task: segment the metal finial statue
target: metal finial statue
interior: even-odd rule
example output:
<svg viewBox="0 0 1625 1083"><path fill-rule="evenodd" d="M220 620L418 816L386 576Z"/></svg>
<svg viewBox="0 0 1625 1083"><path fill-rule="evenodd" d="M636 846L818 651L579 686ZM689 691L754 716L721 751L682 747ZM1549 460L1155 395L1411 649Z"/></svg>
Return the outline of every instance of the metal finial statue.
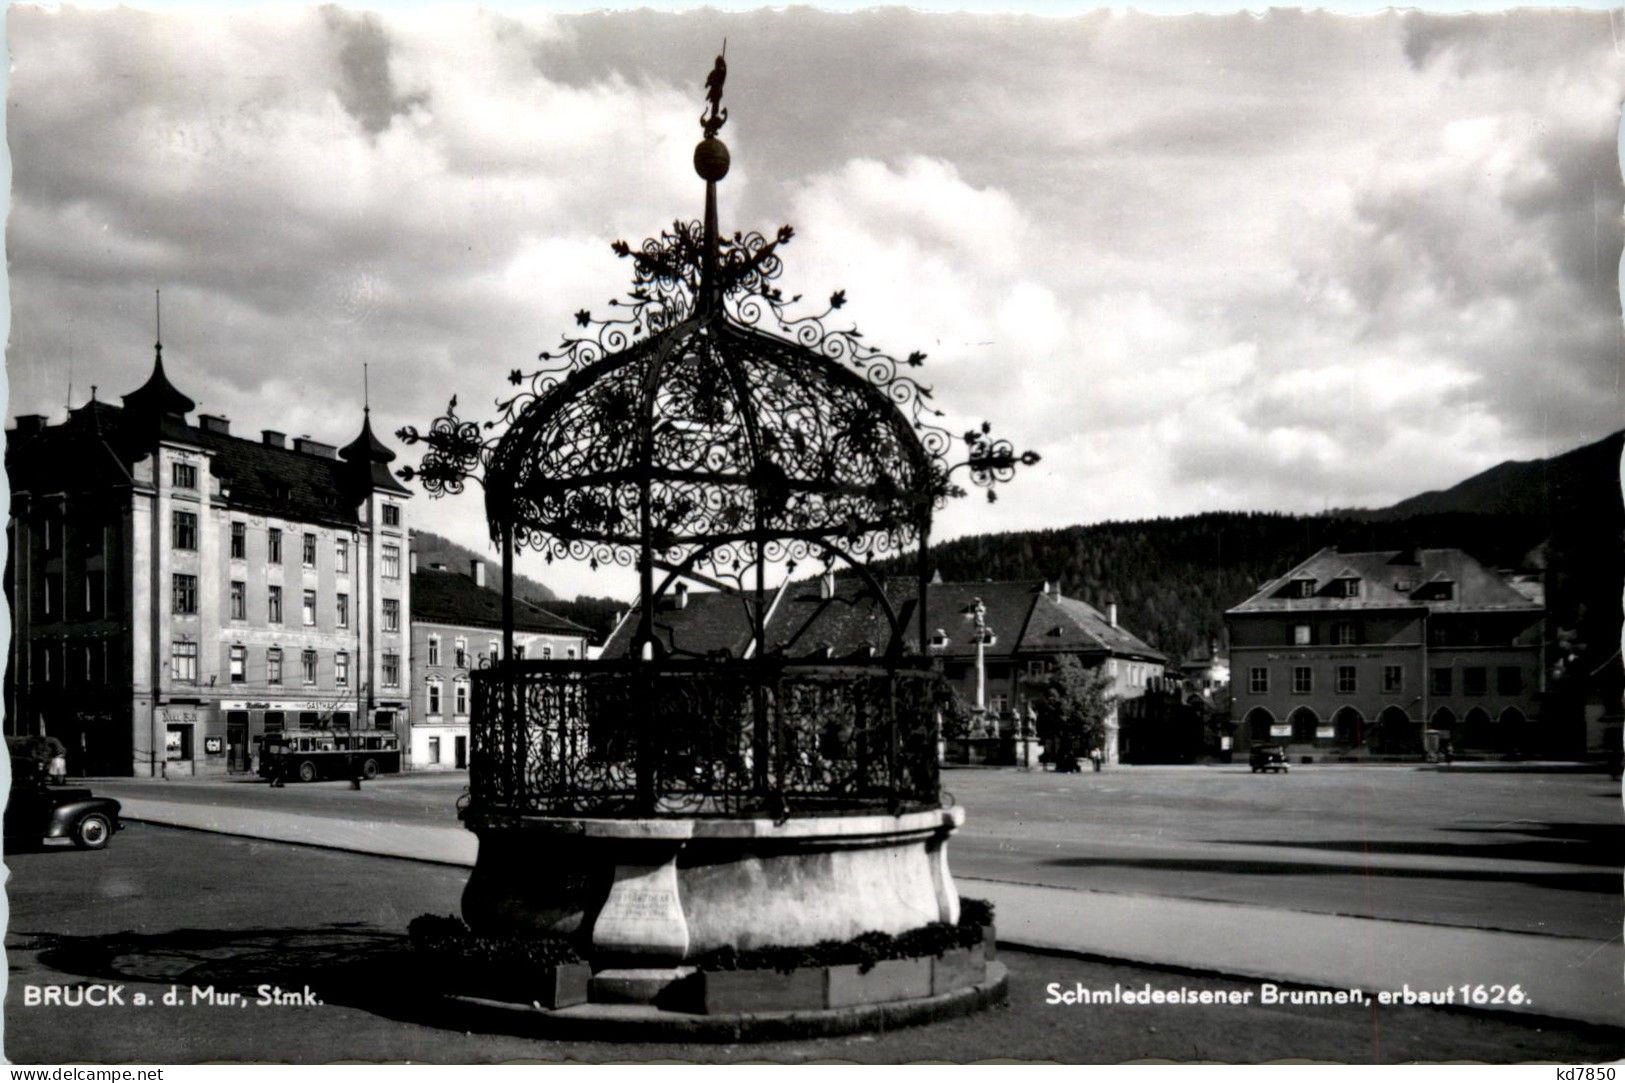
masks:
<svg viewBox="0 0 1625 1083"><path fill-rule="evenodd" d="M726 79L727 69L724 55L720 54L716 57L714 65L705 82L707 100L709 104L709 114L702 114L701 123L707 138L713 138L727 121L728 113L720 104Z"/></svg>

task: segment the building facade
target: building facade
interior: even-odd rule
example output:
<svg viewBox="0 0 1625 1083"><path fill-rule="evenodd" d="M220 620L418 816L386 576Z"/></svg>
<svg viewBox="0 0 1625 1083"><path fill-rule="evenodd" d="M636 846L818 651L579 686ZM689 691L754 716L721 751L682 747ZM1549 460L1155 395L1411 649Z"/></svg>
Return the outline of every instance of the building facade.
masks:
<svg viewBox="0 0 1625 1083"><path fill-rule="evenodd" d="M360 435L343 449L265 429L257 441L233 435L226 418L203 415L189 422L194 403L169 383L160 350L149 380L117 405L91 400L54 426L41 416L20 417L8 435L7 466L12 488L6 588L14 626L5 684L8 733L48 733L66 742L72 772L148 776L240 773L252 770L257 736L281 730L336 728L403 730L409 676L410 582L405 570L408 491L388 472L393 453L376 438L364 413Z"/></svg>
<svg viewBox="0 0 1625 1083"><path fill-rule="evenodd" d="M474 559L465 573L440 564L420 565L414 552L410 561L414 608L411 645L412 673L409 740L403 744L408 768L416 770L456 770L468 766L472 701L471 672L502 656L502 595L486 585L486 563ZM514 656L532 659L585 659L589 630L516 596L514 600Z"/></svg>
<svg viewBox="0 0 1625 1083"><path fill-rule="evenodd" d="M1458 548L1346 553L1323 549L1227 613L1232 671L1232 717L1243 740L1288 744L1291 752L1412 755L1423 752L1429 729L1457 750L1512 751L1527 746L1538 718L1543 681L1544 608L1537 589L1489 570Z"/></svg>

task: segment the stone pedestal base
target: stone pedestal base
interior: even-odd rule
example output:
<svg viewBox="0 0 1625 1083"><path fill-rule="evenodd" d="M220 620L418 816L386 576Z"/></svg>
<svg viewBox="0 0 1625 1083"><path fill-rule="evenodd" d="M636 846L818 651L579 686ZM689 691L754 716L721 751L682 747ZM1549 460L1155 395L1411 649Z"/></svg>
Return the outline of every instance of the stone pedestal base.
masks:
<svg viewBox="0 0 1625 1083"><path fill-rule="evenodd" d="M479 857L463 897L463 916L480 933L578 936L595 959L627 966L669 966L727 945L736 948L803 945L875 931L897 934L932 922L957 923L960 903L947 865L946 841L963 821L963 810L955 808L905 814L808 817L777 824L770 820L680 819L577 819L486 815L471 809L464 822L480 837Z"/></svg>

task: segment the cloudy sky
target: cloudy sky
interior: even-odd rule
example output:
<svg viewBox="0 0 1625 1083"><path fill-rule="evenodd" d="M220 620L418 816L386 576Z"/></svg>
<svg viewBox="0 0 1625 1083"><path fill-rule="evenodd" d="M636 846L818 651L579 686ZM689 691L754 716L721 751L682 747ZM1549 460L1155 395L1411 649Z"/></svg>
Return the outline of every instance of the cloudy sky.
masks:
<svg viewBox="0 0 1625 1083"><path fill-rule="evenodd" d="M15 183L7 237L12 315L8 414L47 412L133 390L150 369L153 287L163 287L166 366L179 387L244 433L268 427L342 443L359 427L363 361L380 429L430 421L453 391L471 415L505 390L504 375L555 344L578 307L603 310L629 269L607 247L700 213L702 190L689 165L705 72L726 36L733 171L720 190L724 227L796 226L783 285L816 298L845 287L851 320L891 352L927 351L926 377L957 426L986 419L1045 457L995 505L963 500L942 522L941 535L1225 509L1315 510L1388 503L1506 460L1559 453L1625 425L1619 292L1622 189L1616 139L1625 65L1607 12L1459 16L1294 14L1162 17L1118 13L1052 18L793 11L585 16L303 8L232 14L14 8L6 27L13 63L7 120ZM477 501L415 501L415 523L482 546ZM629 578L521 564L559 591L631 594Z"/></svg>

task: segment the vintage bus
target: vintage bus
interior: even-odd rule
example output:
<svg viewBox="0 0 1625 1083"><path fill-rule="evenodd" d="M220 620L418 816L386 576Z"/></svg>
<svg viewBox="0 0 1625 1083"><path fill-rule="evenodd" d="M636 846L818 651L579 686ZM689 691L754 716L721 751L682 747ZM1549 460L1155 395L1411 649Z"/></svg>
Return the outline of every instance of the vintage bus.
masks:
<svg viewBox="0 0 1625 1083"><path fill-rule="evenodd" d="M399 738L393 733L294 730L288 732L267 734L260 738L259 776L273 780L297 779L306 783L324 778L371 779L382 773L400 772Z"/></svg>

